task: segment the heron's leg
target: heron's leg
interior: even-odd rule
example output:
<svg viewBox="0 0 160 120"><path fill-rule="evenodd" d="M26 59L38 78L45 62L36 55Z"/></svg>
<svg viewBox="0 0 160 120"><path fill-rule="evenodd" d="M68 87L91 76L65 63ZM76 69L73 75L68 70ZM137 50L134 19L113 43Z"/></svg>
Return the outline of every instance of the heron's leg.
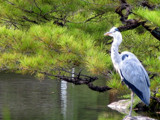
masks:
<svg viewBox="0 0 160 120"><path fill-rule="evenodd" d="M130 109L129 116L131 116L132 112L133 101L134 95L133 91L131 91L131 104Z"/></svg>

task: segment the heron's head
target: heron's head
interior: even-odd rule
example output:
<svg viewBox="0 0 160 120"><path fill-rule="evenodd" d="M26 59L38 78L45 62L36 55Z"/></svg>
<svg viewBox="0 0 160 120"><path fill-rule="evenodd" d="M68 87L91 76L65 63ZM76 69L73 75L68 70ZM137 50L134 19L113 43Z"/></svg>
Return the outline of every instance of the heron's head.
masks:
<svg viewBox="0 0 160 120"><path fill-rule="evenodd" d="M107 32L103 35L105 36L109 36L113 37L118 36L116 35L120 33L118 29L119 28L113 27L112 27L109 32Z"/></svg>

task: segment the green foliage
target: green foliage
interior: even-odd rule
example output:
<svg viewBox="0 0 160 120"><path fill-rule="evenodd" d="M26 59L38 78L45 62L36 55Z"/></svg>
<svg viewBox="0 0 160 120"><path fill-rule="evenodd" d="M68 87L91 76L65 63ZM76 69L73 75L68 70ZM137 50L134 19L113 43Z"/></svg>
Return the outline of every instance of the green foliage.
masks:
<svg viewBox="0 0 160 120"><path fill-rule="evenodd" d="M146 64L149 71L160 73L160 68L159 70L160 66L160 61L157 57L156 61L155 58L151 57L147 57L145 61L144 59L144 63Z"/></svg>
<svg viewBox="0 0 160 120"><path fill-rule="evenodd" d="M41 71L47 70L47 71L54 68L62 67L70 65L82 65L86 66L86 69L92 73L96 74L105 71L110 62L110 56L105 53L105 51L102 46L96 46L96 45L91 36L78 29L70 30L66 28L59 27L50 23L48 23L44 25L35 25L30 28L26 33L26 31L14 30L3 27L0 28L0 37L1 41L0 46L4 52L1 53L1 67L7 67L14 68L10 66L13 65L11 64L18 62L17 66L18 68L22 68L24 70L43 70Z"/></svg>
<svg viewBox="0 0 160 120"><path fill-rule="evenodd" d="M93 73L96 73L101 71L101 72L106 70L106 67L107 69L110 62L110 56L105 53L105 51L100 53L98 52L102 50L96 50L99 48L95 48L93 49L89 49L87 52L85 59L86 62L85 63L88 69L91 69ZM98 62L101 61L101 63Z"/></svg>
<svg viewBox="0 0 160 120"><path fill-rule="evenodd" d="M134 13L136 13L136 14L144 19L148 20L154 23L155 25L160 26L160 17L159 19L160 14L160 10L159 9L155 10L150 10L146 8L140 8L142 7L135 9L134 8Z"/></svg>
<svg viewBox="0 0 160 120"><path fill-rule="evenodd" d="M104 0L99 1L87 0L53 0L55 1L47 0L31 0L33 1L28 0L22 1L24 0L9 0L11 1L5 0L0 0L1 4L0 2L0 20L3 25L7 25L10 29L12 27L17 28L21 28L23 29L30 26L34 24L38 24L45 23L51 21L56 24L61 25L59 24L64 25L69 22L83 22L88 19L97 15L98 13L99 18L105 13L109 12L115 9L111 6L106 4L115 4L115 2L108 0L102 1Z"/></svg>
<svg viewBox="0 0 160 120"><path fill-rule="evenodd" d="M117 89L120 88L121 84L120 78L118 74L117 73L113 73L115 74L112 74L112 77L113 79L109 81L107 81L107 85L108 85L113 88Z"/></svg>
<svg viewBox="0 0 160 120"><path fill-rule="evenodd" d="M160 1L158 0L147 0L151 3L154 4L160 4Z"/></svg>
<svg viewBox="0 0 160 120"><path fill-rule="evenodd" d="M121 96L120 97L120 98L129 99L131 98L131 95L130 94L126 94Z"/></svg>
<svg viewBox="0 0 160 120"><path fill-rule="evenodd" d="M37 24L42 23L53 20L55 21L63 19L62 16L63 18L66 14L74 12L80 9L84 4L85 3L80 0L64 0L60 1L56 0L53 1L49 0L35 0L31 1L25 0L26 1L20 0L10 0L12 1L5 0L1 0L1 5L0 10L1 22L2 20L3 24L8 25L8 27L14 26L15 27L25 26L29 26L32 24Z"/></svg>
<svg viewBox="0 0 160 120"><path fill-rule="evenodd" d="M121 25L120 18L115 12L115 6L119 5L119 1L105 0L101 0L97 1L93 0L37 0L9 0L0 0L0 20L1 24L0 31L0 68L8 68L11 70L16 70L19 72L27 73L29 72L33 74L36 70L41 71L45 71L56 74L58 68L64 67L69 68L77 66L81 66L85 69L87 74L92 74L96 75L104 73L108 73L108 71L113 70L110 55L110 44L108 44L108 40L112 41L112 38L104 38L103 34L112 27ZM141 27L140 27L133 30L122 32L123 37L123 41L119 49L120 52L125 51L133 52L138 58L149 72L153 73L160 74L160 62L159 58L160 54L160 42L155 39L152 35ZM159 9L151 10L144 8L138 6L139 0L135 1L131 0L126 1L135 7L134 2L137 5L132 11L138 15L130 15L128 19L133 18L142 18L142 20L148 20L147 24L152 24L149 26L159 26L160 21L159 17L160 13ZM127 90L121 84L119 76L116 72L107 76L111 79L107 81L107 85L113 88ZM159 84L159 78L155 77L151 82L151 89L154 89ZM159 0L149 0L149 2L159 4ZM42 78L44 77L40 72L36 75Z"/></svg>
<svg viewBox="0 0 160 120"><path fill-rule="evenodd" d="M112 79L108 81L107 80L107 85L110 86L110 87L115 89L117 91L113 91L116 92L121 91L121 93L125 92L127 89L128 91L128 89L124 83L122 82L120 77L118 73L112 73L110 77Z"/></svg>
<svg viewBox="0 0 160 120"><path fill-rule="evenodd" d="M153 77L155 78L151 81L151 89L154 90L156 89L154 88L160 87L160 79L158 75L157 77ZM160 91L158 91L158 95L160 92Z"/></svg>

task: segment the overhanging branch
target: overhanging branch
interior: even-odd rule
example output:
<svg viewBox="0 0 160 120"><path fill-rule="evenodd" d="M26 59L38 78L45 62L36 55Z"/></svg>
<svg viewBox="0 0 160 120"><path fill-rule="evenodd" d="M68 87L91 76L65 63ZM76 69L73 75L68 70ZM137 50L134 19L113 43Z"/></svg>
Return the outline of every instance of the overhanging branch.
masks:
<svg viewBox="0 0 160 120"><path fill-rule="evenodd" d="M139 26L141 25L148 31L156 38L159 40L160 40L160 28L158 27L156 27L153 29L150 28L152 27L145 23L148 21L137 19L128 19L128 16L131 14L135 14L133 13L132 12L132 6L129 5L126 1L127 0L120 0L120 7L119 5L115 11L120 17L121 15L120 21L121 19L121 21L124 25L117 28L121 31L130 30L130 29L134 29ZM148 2L144 1L140 4L144 7L149 7L147 8L152 9L157 8L153 5L150 5ZM126 12L124 13L121 11L125 10Z"/></svg>
<svg viewBox="0 0 160 120"><path fill-rule="evenodd" d="M36 72L44 74L48 76L53 76L61 80L68 81L66 82L72 83L76 85L80 85L84 84L86 85L92 90L100 92L104 92L111 89L110 87L106 86L99 86L93 85L93 82L96 80L98 80L98 77L85 75L81 74L81 70L79 73L74 73L74 77L72 77L61 75L54 75L50 73L44 72L40 72L38 71ZM61 69L61 71L64 71L68 73L72 73L64 69Z"/></svg>

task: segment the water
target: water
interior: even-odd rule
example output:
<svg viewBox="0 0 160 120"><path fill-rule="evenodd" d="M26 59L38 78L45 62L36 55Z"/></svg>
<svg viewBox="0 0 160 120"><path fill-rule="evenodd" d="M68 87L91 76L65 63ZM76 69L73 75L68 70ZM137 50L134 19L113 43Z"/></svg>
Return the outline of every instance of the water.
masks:
<svg viewBox="0 0 160 120"><path fill-rule="evenodd" d="M107 107L107 103L108 104L114 100L114 97L110 94L108 92L102 93L95 92L89 89L86 85L77 86L67 83L63 81L53 80L47 79L40 81L31 76L21 75L10 73L0 73L0 119L7 120L120 120L125 116L115 111L114 111Z"/></svg>

